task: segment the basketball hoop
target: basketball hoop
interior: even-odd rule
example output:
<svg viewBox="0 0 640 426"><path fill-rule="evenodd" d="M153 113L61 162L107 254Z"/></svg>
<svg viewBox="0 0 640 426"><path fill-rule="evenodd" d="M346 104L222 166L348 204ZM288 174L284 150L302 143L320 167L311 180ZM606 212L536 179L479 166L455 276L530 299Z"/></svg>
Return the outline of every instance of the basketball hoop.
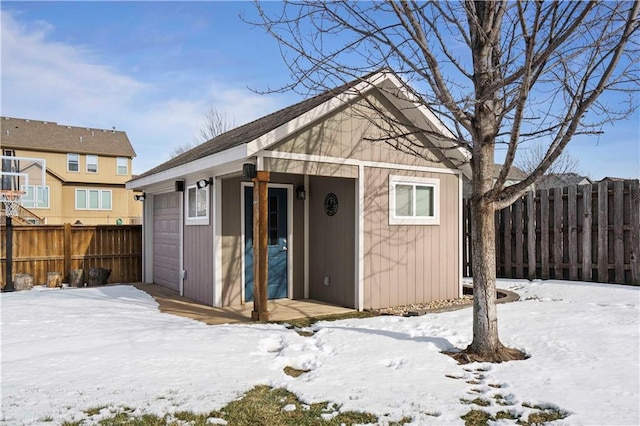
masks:
<svg viewBox="0 0 640 426"><path fill-rule="evenodd" d="M0 192L0 201L4 206L5 213L6 217L14 217L19 216L20 204L21 199L25 192L12 190L4 190Z"/></svg>

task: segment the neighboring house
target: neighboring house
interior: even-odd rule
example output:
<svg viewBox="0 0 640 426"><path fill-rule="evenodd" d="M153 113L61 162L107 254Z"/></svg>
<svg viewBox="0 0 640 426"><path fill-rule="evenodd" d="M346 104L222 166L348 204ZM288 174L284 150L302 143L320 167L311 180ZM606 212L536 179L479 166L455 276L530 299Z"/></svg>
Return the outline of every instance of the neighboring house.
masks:
<svg viewBox="0 0 640 426"><path fill-rule="evenodd" d="M132 178L132 163L135 153L125 132L121 131L68 126L45 121L5 117L0 117L0 144L2 148L2 190L24 191L21 214L23 221L48 224L81 223L86 225L123 223L128 224L140 223L142 214L142 203L134 200L134 192L125 188L125 183Z"/></svg>
<svg viewBox="0 0 640 426"><path fill-rule="evenodd" d="M506 180L505 182L505 186L509 186L517 183L523 180L527 177L526 173L516 166L512 165ZM466 199L470 198L472 190L471 185L471 180L465 178L464 181L463 197ZM494 168L493 181L496 181L502 169L502 164L494 164Z"/></svg>
<svg viewBox="0 0 640 426"><path fill-rule="evenodd" d="M462 175L470 173L455 166L468 160L468 152L433 136L433 132L453 136L431 111L415 103L415 98L395 73L381 71L283 109L218 136L138 176L126 186L144 192L144 282L163 285L201 303L216 306L237 306L253 300L253 182L245 177L255 170L270 172L268 238L269 249L268 298L312 299L358 309L375 308L459 297L462 293L461 278ZM376 110L386 110L399 122L431 130L411 136L411 153L396 149L401 139L392 139L373 122L383 122ZM395 134L412 133L399 124Z"/></svg>
<svg viewBox="0 0 640 426"><path fill-rule="evenodd" d="M551 173L541 176L536 183L536 189L546 189L567 187L573 185L585 185L593 183L588 177L573 173L561 173L559 174Z"/></svg>

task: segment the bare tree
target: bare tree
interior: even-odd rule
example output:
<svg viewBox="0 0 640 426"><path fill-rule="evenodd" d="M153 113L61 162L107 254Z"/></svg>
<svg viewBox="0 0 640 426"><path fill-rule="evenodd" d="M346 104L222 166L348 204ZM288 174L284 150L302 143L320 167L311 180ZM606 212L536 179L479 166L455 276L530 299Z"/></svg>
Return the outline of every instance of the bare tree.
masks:
<svg viewBox="0 0 640 426"><path fill-rule="evenodd" d="M278 90L296 90L305 94L335 86L372 70L390 68L412 85L424 105L438 114L452 129L451 140L469 147L472 176L472 232L474 299L473 340L457 359L500 362L524 357L523 352L505 347L499 340L496 307L495 234L494 212L511 204L557 160L572 137L578 134L598 134L604 123L628 117L637 107L638 75L638 2L484 1L419 2L415 0L372 2L322 2L301 0L283 2L281 10L272 13L273 3L267 7L257 3L260 25L279 42L283 58L290 70L294 81ZM538 140L549 141L543 156L523 181L508 187L505 183L521 143ZM505 149L504 166L494 183L493 170L496 149ZM394 126L393 117L386 124Z"/></svg>
<svg viewBox="0 0 640 426"><path fill-rule="evenodd" d="M226 112L220 111L214 106L210 104L204 115L198 135L194 137L191 143L185 143L175 148L171 153L170 157L173 158L193 148L194 147L230 130L236 126L235 120L229 120L227 117Z"/></svg>
<svg viewBox="0 0 640 426"><path fill-rule="evenodd" d="M544 158L547 150L547 146L540 142L536 142L529 147L521 149L515 162L516 166L528 174L532 173ZM544 174L565 174L572 173L581 174L579 158L572 155L569 151L565 149Z"/></svg>

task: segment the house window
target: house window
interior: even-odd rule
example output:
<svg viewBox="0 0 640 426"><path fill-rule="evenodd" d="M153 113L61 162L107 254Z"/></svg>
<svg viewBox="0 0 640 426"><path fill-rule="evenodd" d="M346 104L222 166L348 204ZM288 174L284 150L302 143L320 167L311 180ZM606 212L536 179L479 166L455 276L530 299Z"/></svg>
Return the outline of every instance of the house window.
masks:
<svg viewBox="0 0 640 426"><path fill-rule="evenodd" d="M401 176L390 176L389 181L389 225L439 225L439 179Z"/></svg>
<svg viewBox="0 0 640 426"><path fill-rule="evenodd" d="M87 173L97 173L98 171L98 156L94 155L86 155L86 169Z"/></svg>
<svg viewBox="0 0 640 426"><path fill-rule="evenodd" d="M49 201L49 186L31 185L23 185L22 189L25 193L22 198L22 205L27 208L33 208L46 209L50 208Z"/></svg>
<svg viewBox="0 0 640 426"><path fill-rule="evenodd" d="M112 194L111 190L85 189L76 189L76 210L112 210Z"/></svg>
<svg viewBox="0 0 640 426"><path fill-rule="evenodd" d="M188 187L186 192L187 202L187 214L186 218L187 224L200 225L208 225L209 192L208 187L200 189L194 185Z"/></svg>
<svg viewBox="0 0 640 426"><path fill-rule="evenodd" d="M72 172L78 172L79 170L79 154L76 154L71 153L67 154L67 171Z"/></svg>
<svg viewBox="0 0 640 426"><path fill-rule="evenodd" d="M128 173L128 158L124 157L118 157L117 160L117 174L120 175L127 175Z"/></svg>

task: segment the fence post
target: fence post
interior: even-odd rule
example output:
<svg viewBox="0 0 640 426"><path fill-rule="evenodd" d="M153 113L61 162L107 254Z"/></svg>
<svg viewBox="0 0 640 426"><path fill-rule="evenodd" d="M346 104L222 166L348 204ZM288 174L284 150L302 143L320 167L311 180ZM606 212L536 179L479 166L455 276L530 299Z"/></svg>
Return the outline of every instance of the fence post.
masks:
<svg viewBox="0 0 640 426"><path fill-rule="evenodd" d="M598 185L598 211L597 215L598 219L598 227L597 231L598 239L598 259L597 263L598 271L598 275L597 282L604 283L608 282L608 210L608 185L607 181L601 181Z"/></svg>
<svg viewBox="0 0 640 426"><path fill-rule="evenodd" d="M69 282L69 271L71 268L71 223L65 223L64 226L63 250L64 256L64 270L62 274L64 281Z"/></svg>
<svg viewBox="0 0 640 426"><path fill-rule="evenodd" d="M586 185L582 188L583 198L583 208L582 237L583 253L582 266L582 281L592 281L592 275L592 211L593 189L592 185Z"/></svg>
<svg viewBox="0 0 640 426"><path fill-rule="evenodd" d="M536 260L536 216L534 206L534 202L535 192L532 190L527 192L527 239L528 261L528 278L532 281L536 276L537 269Z"/></svg>
<svg viewBox="0 0 640 426"><path fill-rule="evenodd" d="M629 185L630 209L630 266L631 284L640 285L640 201L640 180L632 180Z"/></svg>

